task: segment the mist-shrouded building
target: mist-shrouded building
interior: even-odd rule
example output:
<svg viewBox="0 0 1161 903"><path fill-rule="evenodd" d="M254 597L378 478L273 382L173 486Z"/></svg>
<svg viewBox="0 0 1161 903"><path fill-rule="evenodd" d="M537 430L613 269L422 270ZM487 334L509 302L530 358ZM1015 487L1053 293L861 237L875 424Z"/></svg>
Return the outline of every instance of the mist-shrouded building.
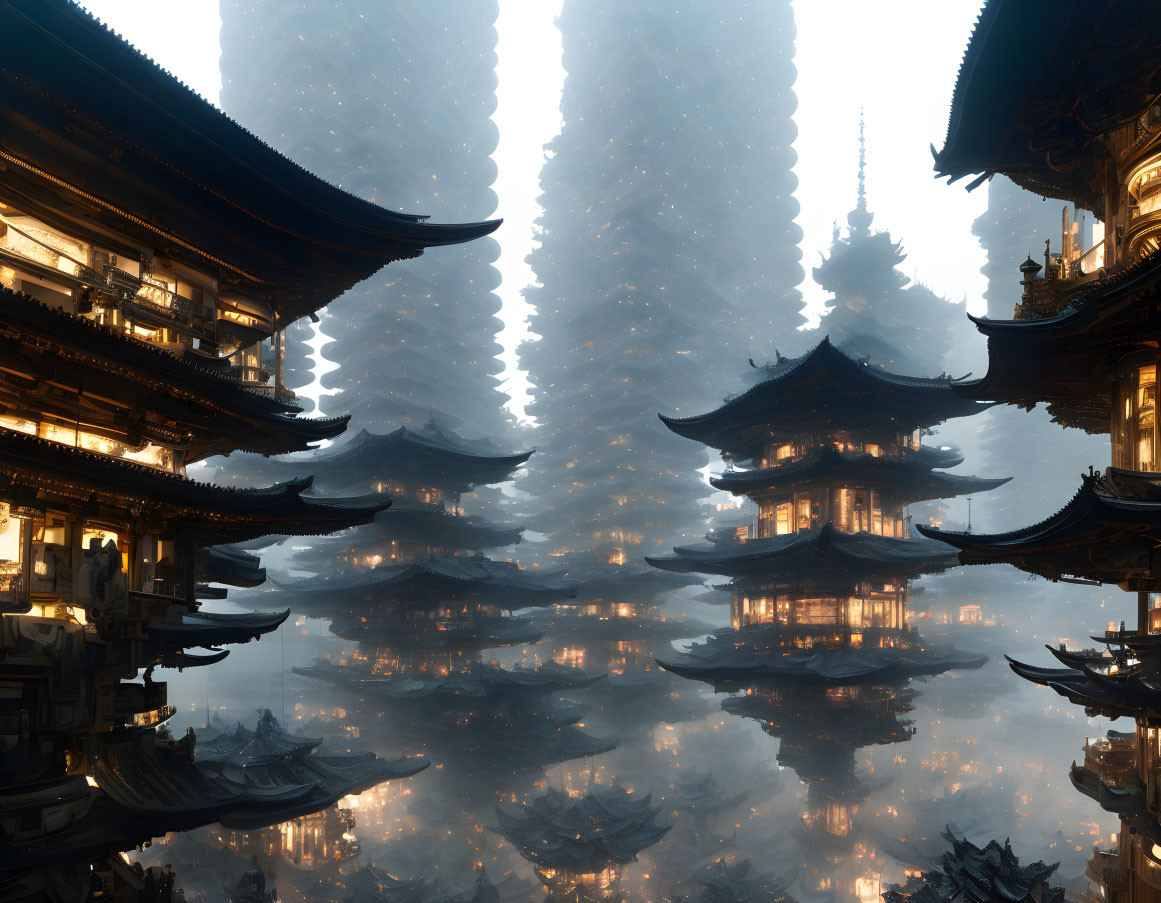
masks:
<svg viewBox="0 0 1161 903"><path fill-rule="evenodd" d="M524 346L521 358L535 387L531 412L543 426L540 452L521 488L534 495L535 529L550 534L553 552L600 550L606 559L638 557L696 521L701 487L687 477L706 462L699 449L674 447L652 414L659 409L679 413L719 397L738 360L765 355L774 340L802 323L797 285L801 280L793 173L793 18L789 2L721 4L687 0L668 6L568 0L559 19L564 51L563 125L541 174L542 245L529 257L539 285L526 293L536 310L530 329L541 338Z"/></svg>
<svg viewBox="0 0 1161 903"><path fill-rule="evenodd" d="M1068 774L1075 788L1121 819L1112 850L1095 850L1086 873L1093 883L1092 897L1114 903L1161 898L1159 696L1157 677L1161 670L1161 560L1156 531L1161 522L1161 441L1158 437L1157 394L1161 329L1157 301L1161 277L1161 115L1156 86L1161 75L1161 24L1135 3L1058 3L1051 9L993 0L985 6L967 49L954 94L947 138L936 158L936 173L952 178L1002 173L1029 190L1099 214L1105 233L1086 251L1066 218L1056 254L1046 247L1043 265L1029 256L1018 268L1020 290L1011 318L981 321L977 328L988 338L989 366L983 377L955 387L968 398L986 398L1024 409L1042 403L1060 426L1110 437L1107 467L1083 475L1076 493L1046 519L1002 533L926 532L958 547L964 564L1006 563L1054 581L1111 585L1135 594L1135 625L1114 619L1107 630L1092 637L1098 648L1051 647L1053 666L1010 662L1017 675L1056 692L1090 716L1127 719L1134 727L1085 744L1083 764L1074 762Z"/></svg>
<svg viewBox="0 0 1161 903"><path fill-rule="evenodd" d="M846 353L892 371L927 376L953 371L961 376L964 361L971 358L967 346L980 343L966 316L966 304L948 302L921 284L913 283L899 268L906 258L901 242L896 242L887 230L871 230L874 214L868 209L865 186L865 147L860 123L859 171L857 205L848 215L846 235L841 234L837 222L831 248L813 272L813 279L832 296L817 331Z"/></svg>
<svg viewBox="0 0 1161 903"><path fill-rule="evenodd" d="M348 191L373 202L404 197L411 203L402 212L439 218L447 210L471 210L482 216L496 210L494 152L499 135L491 119L496 103L496 0L465 4L456 0L362 4L316 0L288 5L274 0L222 0L222 106L282 153ZM499 318L497 243L490 239L445 255L438 266L419 257L353 288L341 307L323 320L325 358L342 366L324 378L324 387L341 390L324 405L352 414L356 424L380 432L435 417L447 425L463 427L474 433L499 434L508 424L497 387ZM309 384L296 359L289 386ZM302 336L291 336L295 355L302 354Z"/></svg>
<svg viewBox="0 0 1161 903"><path fill-rule="evenodd" d="M177 740L166 723L177 714L159 671L216 666L237 647L274 632L290 613L204 611L201 583L208 577L253 585L265 576L256 558L220 546L276 535L315 536L369 522L390 503L381 496L334 499L304 494L310 479L235 491L190 480L185 469L211 455L239 450L274 455L303 450L345 431L347 418L302 418L279 390L256 391L254 348L394 260L416 258L426 248L480 238L497 224L428 225L345 193L277 154L71 2L0 3L0 31L12 44L0 65L3 168L0 174L0 307L3 312L0 437L0 681L6 689L0 711L0 897L7 901L163 901L175 886L171 871L148 870L119 856L157 837L214 823L256 829L327 809L338 799L417 769L418 763L336 755L315 756L311 745L269 747L259 756L233 749L215 759L191 731Z"/></svg>
<svg viewBox="0 0 1161 903"><path fill-rule="evenodd" d="M1104 439L1077 430L1061 431L1042 405L1027 413L1006 405L993 408L985 416L980 437L981 462L989 468L999 467L1014 475L1011 484L979 501L977 522L989 530L1010 529L1049 515L1057 503L1050 487L1075 484L1078 474L1089 464L1099 464L1106 456ZM998 174L988 183L988 209L973 223L973 230L987 256L985 265L987 318L999 320L1010 319L1019 295L1020 266L1027 258L1042 258L1045 240L1060 240L1060 204L1046 200Z"/></svg>

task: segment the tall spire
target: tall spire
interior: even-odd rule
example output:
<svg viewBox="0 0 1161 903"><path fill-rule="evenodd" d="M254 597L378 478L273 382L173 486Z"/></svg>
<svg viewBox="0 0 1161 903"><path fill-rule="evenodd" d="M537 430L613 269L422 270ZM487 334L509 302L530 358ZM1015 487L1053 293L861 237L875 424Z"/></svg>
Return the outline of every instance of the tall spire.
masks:
<svg viewBox="0 0 1161 903"><path fill-rule="evenodd" d="M869 229L874 216L867 210L865 179L866 160L865 147L865 127L862 108L861 108L859 127L859 150L857 207L848 214L848 224L853 232L866 233Z"/></svg>
<svg viewBox="0 0 1161 903"><path fill-rule="evenodd" d="M859 136L859 151L857 209L866 210L865 173L865 165L866 161L865 152L865 122L862 109L860 111Z"/></svg>

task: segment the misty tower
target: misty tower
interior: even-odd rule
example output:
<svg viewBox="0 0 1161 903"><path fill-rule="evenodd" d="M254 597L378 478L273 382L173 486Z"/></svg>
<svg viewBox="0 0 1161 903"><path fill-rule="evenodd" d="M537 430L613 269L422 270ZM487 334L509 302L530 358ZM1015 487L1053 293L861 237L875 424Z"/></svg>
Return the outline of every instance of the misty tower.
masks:
<svg viewBox="0 0 1161 903"><path fill-rule="evenodd" d="M899 268L907 258L901 243L894 240L889 231L872 229L874 215L868 206L866 188L866 151L862 123L860 122L857 206L848 213L845 236L836 224L831 247L813 272L813 279L831 296L817 332L848 354L892 371L931 377L942 372L964 373L965 348L979 343L966 316L966 303L950 303L919 283L913 283Z"/></svg>
<svg viewBox="0 0 1161 903"><path fill-rule="evenodd" d="M491 119L496 103L496 3L435 0L365 4L309 0L291 5L271 0L222 0L222 107L291 159L367 201L384 202L389 183L392 197L410 199L402 213L439 217L447 210L470 210L482 217L496 210L494 152L499 134ZM323 386L341 391L323 406L352 414L355 423L379 433L435 418L444 425L492 435L505 430L504 397L497 391L499 310L498 244L489 238L466 250L456 249L435 264L418 258L362 283L321 326L331 340L323 348L323 356L341 367L324 377ZM302 386L311 381L301 368L287 377Z"/></svg>
<svg viewBox="0 0 1161 903"><path fill-rule="evenodd" d="M684 0L665 6L568 0L559 19L564 51L563 125L541 174L543 243L529 258L540 286L526 293L536 311L530 326L541 339L524 347L521 360L535 386L531 412L543 427L539 453L521 487L536 495L534 529L550 534L552 554L597 550L608 561L638 558L696 521L702 487L688 476L706 463L702 450L672 444L653 414L659 408L678 415L719 398L735 359L758 355L800 324L799 259L794 174L793 16L788 2L721 4Z"/></svg>

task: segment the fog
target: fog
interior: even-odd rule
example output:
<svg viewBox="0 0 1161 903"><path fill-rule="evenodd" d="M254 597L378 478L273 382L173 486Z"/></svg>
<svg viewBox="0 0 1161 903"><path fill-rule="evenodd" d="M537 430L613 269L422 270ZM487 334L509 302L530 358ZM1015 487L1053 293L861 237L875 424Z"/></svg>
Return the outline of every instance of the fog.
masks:
<svg viewBox="0 0 1161 903"><path fill-rule="evenodd" d="M702 415L782 374L783 359L808 355L824 341L872 369L927 378L985 372L988 354L967 313L1007 318L1019 296L1019 262L1060 241L1060 209L998 177L970 194L932 179L927 142L938 144L976 3L932 4L565 0L556 18L507 0L388 2L221 0L220 105L226 114L295 163L367 201L443 223L509 217L494 236L395 263L333 302L317 324L304 320L286 329L284 381L312 416L352 415L345 435L318 454L279 460L233 453L190 474L228 485L262 485L314 472L316 496L390 495L395 504L374 523L324 539L273 538L244 547L260 556L269 580L205 604L211 611L291 610L282 628L215 665L171 675L172 731L250 725L268 708L288 732L324 739L323 750L428 757L428 769L347 798L329 813L260 833L217 827L160 839L137 858L175 865L189 900L218 901L255 860L287 901L483 899L481 869L502 900L543 900L545 889L510 825L549 790L574 798L619 787L615 808L651 793L650 818L617 808L633 842L658 825L670 830L634 852L604 899L707 900L713 874L729 900L783 893L797 900L872 900L942 854L947 824L977 844L1009 838L1021 861L1061 862L1055 882L1082 893L1088 857L1118 830L1118 820L1071 787L1068 768L1111 724L1012 674L1004 656L1047 665L1046 644L1080 646L1134 609L1116 588L1053 583L1001 566L956 567L914 580L907 620L927 641L986 656L986 664L863 684L750 690L686 677L657 666L732 625L728 577L653 568L645 560L760 524L758 505L707 480L747 460L678 435L657 418ZM924 444L959 447L965 460L949 472L1012 480L995 489L911 503L906 523L997 533L1042 521L1074 496L1083 470L1108 463L1107 437L1062 430L1042 411L993 408L931 425ZM165 66L164 48L123 29ZM430 637L453 620L464 638Z"/></svg>

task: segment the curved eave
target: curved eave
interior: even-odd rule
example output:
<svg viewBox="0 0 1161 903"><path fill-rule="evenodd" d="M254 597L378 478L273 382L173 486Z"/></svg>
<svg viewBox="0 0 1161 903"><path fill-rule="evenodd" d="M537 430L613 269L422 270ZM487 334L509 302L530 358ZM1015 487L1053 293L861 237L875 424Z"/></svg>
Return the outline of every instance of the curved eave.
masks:
<svg viewBox="0 0 1161 903"><path fill-rule="evenodd" d="M1157 24L1146 8L1132 0L1058 4L1048 0L989 0L981 13L961 65L951 105L947 136L942 150L935 154L935 173L952 181L979 174L970 189L995 173L1003 173L1034 194L1072 201L1087 209L1101 210L1095 176L1107 155L1100 136L1140 114L1152 98L1159 64L1155 50L1159 39Z"/></svg>
<svg viewBox="0 0 1161 903"><path fill-rule="evenodd" d="M272 462L284 471L297 473L310 472L317 474L320 480L337 481L363 479L401 480L420 479L427 485L438 487L446 491L466 492L479 485L492 485L511 480L514 473L530 459L535 450L513 453L494 453L480 441L460 440L454 434L446 437L429 437L403 427L389 434L372 434L365 430L339 446L300 460Z"/></svg>
<svg viewBox="0 0 1161 903"><path fill-rule="evenodd" d="M825 480L836 485L850 485L878 489L887 489L910 502L946 498L992 490L1008 482L1011 478L983 478L969 475L947 474L913 461L876 457L861 453L840 452L828 445L820 452L789 464L752 470L727 472L710 479L712 487L738 494L749 494L762 491L773 491L805 483Z"/></svg>
<svg viewBox="0 0 1161 903"><path fill-rule="evenodd" d="M197 647L208 648L245 643L270 633L279 628L291 614L288 609L281 612L269 613L236 614L214 613L199 611L184 613L177 622L152 621L148 627L150 642L158 648L163 655L175 650Z"/></svg>
<svg viewBox="0 0 1161 903"><path fill-rule="evenodd" d="M798 358L785 360L771 370L770 378L708 413L684 419L657 415L672 432L717 449L741 461L758 456L772 428L790 433L799 431L807 414L813 422L833 420L849 428L861 426L896 427L903 430L929 426L955 417L970 416L985 409L980 403L962 397L955 391L956 381L949 378L921 378L894 374L849 357L824 338L813 350Z"/></svg>
<svg viewBox="0 0 1161 903"><path fill-rule="evenodd" d="M925 526L916 527L923 535L959 548L959 561L964 564L1006 563L1053 580L1080 578L1115 584L1133 576L1156 581L1153 554L1157 542L1152 538L1161 524L1161 488L1156 475L1110 469L1102 476L1085 477L1082 485L1068 505L1038 524L1001 534L973 534L945 531Z"/></svg>
<svg viewBox="0 0 1161 903"><path fill-rule="evenodd" d="M903 578L942 571L954 565L955 551L941 542L897 539L865 533L852 534L837 530L828 524L820 529L727 545L692 547L676 547L674 556L662 558L646 557L648 563L661 569L685 573L692 572L736 577L768 575L776 573L790 575L824 572L832 576L866 576L880 574Z"/></svg>
<svg viewBox="0 0 1161 903"><path fill-rule="evenodd" d="M220 269L222 278L263 294L289 321L313 311L393 260L416 256L426 247L459 243L490 234L500 221L451 225L429 225L419 216L396 213L360 199L312 175L254 137L71 2L64 0L8 0L0 5L0 29L11 46L0 67L9 124L1 141L11 179L8 188L44 189L52 178L74 188L63 193L79 207L90 207L200 265ZM184 215L172 216L176 204Z"/></svg>
<svg viewBox="0 0 1161 903"><path fill-rule="evenodd" d="M1146 716L1155 721L1161 713L1161 691L1144 685L1140 680L1129 678L1113 678L1098 675L1090 670L1044 668L1025 664L1006 656L1012 670L1019 676L1031 682L1048 687L1063 697L1091 712L1095 712L1110 718Z"/></svg>
<svg viewBox="0 0 1161 903"><path fill-rule="evenodd" d="M402 601L409 607L423 607L438 598L469 598L496 604L507 609L548 605L577 595L577 584L541 575L525 576L523 571L506 567L504 562L449 557L420 561L407 565L374 568L352 578L325 578L297 582L279 589L300 597L314 597L320 604L337 608L345 604L341 600L374 598L379 601Z"/></svg>
<svg viewBox="0 0 1161 903"><path fill-rule="evenodd" d="M695 644L690 651L668 658L654 659L662 668L683 677L725 686L739 683L771 685L831 686L903 681L913 677L934 675L957 669L976 669L986 663L987 657L931 647L902 651L844 649L810 654L788 655L781 651L765 651L745 645L746 631L728 631L711 638L706 644ZM724 645L736 636L737 644L729 646ZM749 628L757 632L763 628Z"/></svg>
<svg viewBox="0 0 1161 903"><path fill-rule="evenodd" d="M246 389L220 369L191 357L179 357L126 334L49 306L30 297L0 285L0 313L8 337L0 339L0 350L20 356L21 343L30 341L41 348L42 357L34 361L25 357L15 357L16 365L36 378L76 380L84 390L116 397L125 385L141 394L121 399L131 406L151 405L168 406L167 415L182 429L189 429L204 444L209 443L217 452L250 451L268 455L311 449L314 443L342 435L350 419L348 415L326 418L305 418L294 416L300 409L264 393Z"/></svg>
<svg viewBox="0 0 1161 903"><path fill-rule="evenodd" d="M372 616L365 620L333 620L329 628L332 633L348 641L378 644L399 649L453 649L460 650L494 648L537 643L545 634L545 630L530 623L527 619L507 618L502 620L514 623L480 625L466 628L417 630L413 624L401 623L392 619L380 620Z"/></svg>
<svg viewBox="0 0 1161 903"><path fill-rule="evenodd" d="M178 475L161 472L148 467L6 429L0 427L0 471L6 472L16 481L42 488L51 494L73 494L81 500L106 499L110 506L128 507L134 499L144 508L146 520L168 529L187 531L206 544L246 540L276 534L307 536L323 534L372 521L377 513L390 506L390 500L377 495L346 499L328 499L302 495L311 486L311 479L294 480L263 489L232 489L193 481Z"/></svg>
<svg viewBox="0 0 1161 903"><path fill-rule="evenodd" d="M1155 329L1150 325L1156 295L1161 285L1161 253L1155 253L1080 292L1057 315L1029 320L999 320L971 317L980 333L988 338L989 369L982 378L957 384L956 390L966 398L991 401L1028 408L1043 402L1059 423L1094 433L1108 433L1111 416L1111 376L1118 361L1135 351L1153 348Z"/></svg>

